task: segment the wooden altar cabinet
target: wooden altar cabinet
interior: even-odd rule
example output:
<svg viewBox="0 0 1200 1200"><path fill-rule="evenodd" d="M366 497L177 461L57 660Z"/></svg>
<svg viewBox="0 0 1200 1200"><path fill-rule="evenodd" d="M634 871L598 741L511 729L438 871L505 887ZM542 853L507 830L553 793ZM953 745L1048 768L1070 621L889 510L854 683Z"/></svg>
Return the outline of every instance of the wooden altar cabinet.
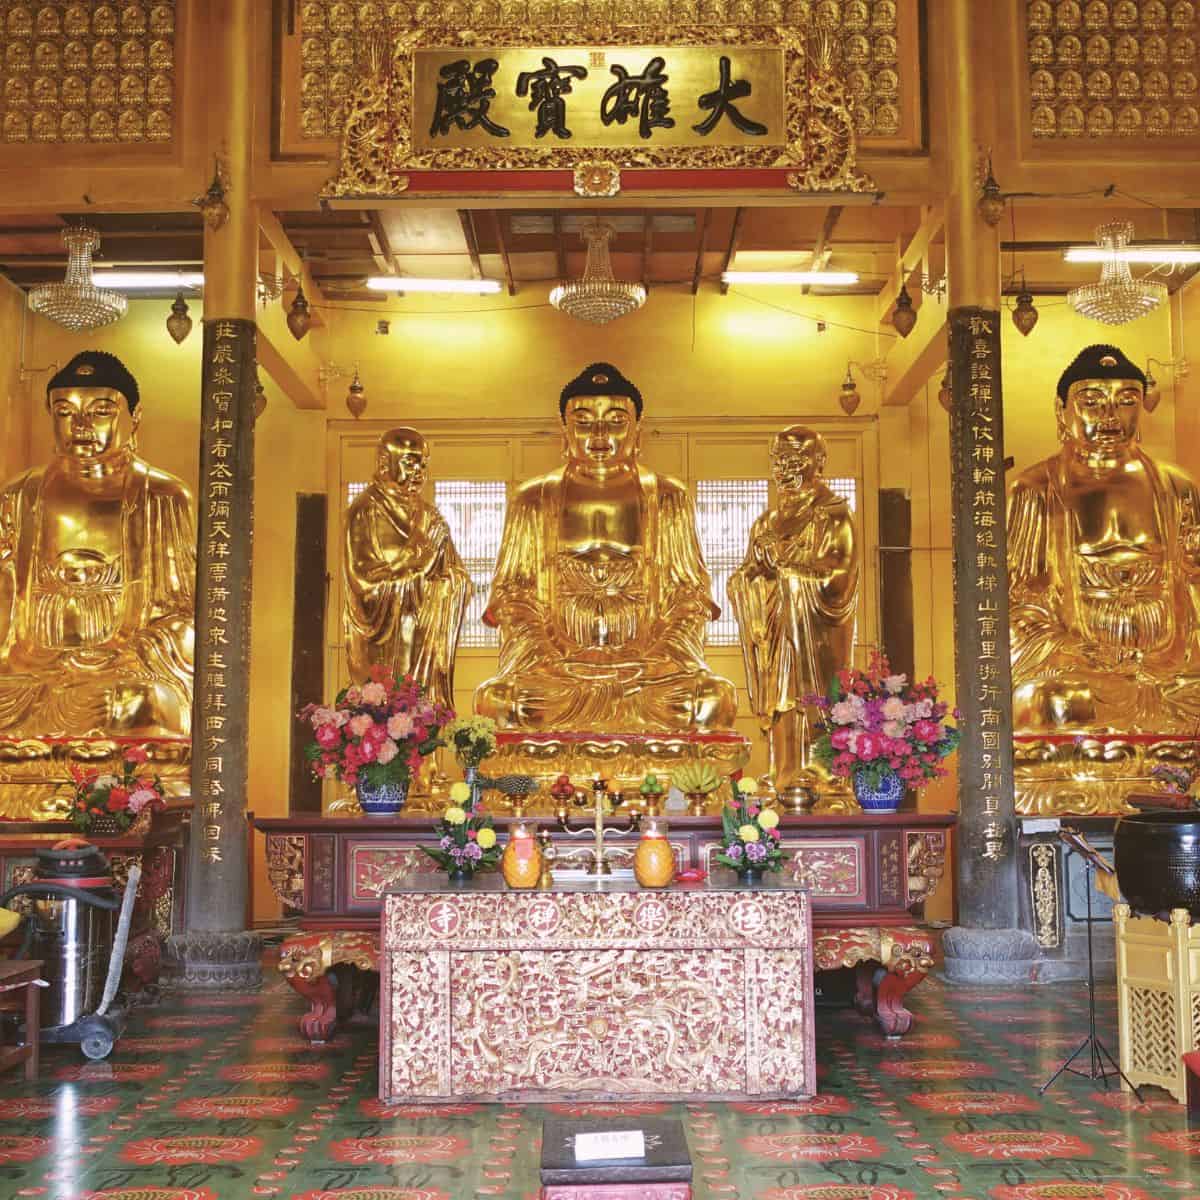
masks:
<svg viewBox="0 0 1200 1200"><path fill-rule="evenodd" d="M810 888L815 969L856 968L858 1008L873 1013L882 1031L892 1037L908 1032L913 1019L904 999L932 966L933 940L921 925L924 903L944 874L955 815L903 812L892 815L843 814L783 816L781 844L787 855L785 875ZM335 971L341 963L374 972L379 962L379 918L383 894L429 863L416 847L431 843L432 813L414 813L393 820L310 816L250 820L265 835L268 871L273 889L288 909L299 914L301 932L284 941L279 970L311 1004L299 1022L302 1033L314 1041L327 1040L337 1022L339 1003L344 1013L353 1001L348 984L354 971ZM680 867L701 865L717 879L727 875L712 860L720 842L719 816L670 815L670 840ZM559 867L583 867L591 858L590 846L554 831ZM606 841L617 864L630 864L636 837ZM506 837L507 817L495 817L500 837ZM553 830L553 817L540 822Z"/></svg>
<svg viewBox="0 0 1200 1200"><path fill-rule="evenodd" d="M127 833L87 838L104 852L110 863L118 890L122 890L131 866L138 863L142 869L126 953L126 988L142 990L159 983L164 942L173 933L182 932L186 881L187 847L190 807L186 799L172 799L164 812L156 813L149 831L144 836ZM80 835L73 827L62 821L4 821L0 821L0 892L33 879L38 849L49 849L64 838ZM14 949L19 941L19 930L8 939ZM12 907L21 908L24 902L18 897Z"/></svg>
<svg viewBox="0 0 1200 1200"><path fill-rule="evenodd" d="M418 875L384 897L380 975L380 1098L387 1103L536 1100L803 1098L815 1091L811 918L807 890L791 879L746 885L734 879L649 891L624 878L561 884L548 891L511 891L494 872L458 886L439 875Z"/></svg>

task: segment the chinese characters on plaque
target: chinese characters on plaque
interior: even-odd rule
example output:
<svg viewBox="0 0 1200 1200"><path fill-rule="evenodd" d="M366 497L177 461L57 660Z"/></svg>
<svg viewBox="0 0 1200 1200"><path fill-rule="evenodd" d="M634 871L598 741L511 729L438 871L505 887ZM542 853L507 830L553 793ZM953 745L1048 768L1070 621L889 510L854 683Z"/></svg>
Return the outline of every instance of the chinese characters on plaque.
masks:
<svg viewBox="0 0 1200 1200"><path fill-rule="evenodd" d="M224 828L230 820L241 820L245 782L243 732L246 720L249 559L251 516L247 479L252 468L252 430L247 424L244 400L246 363L253 360L253 325L245 321L219 320L205 323L206 368L202 404L201 475L197 603L193 781L198 810L199 859L204 864L222 863L225 852Z"/></svg>
<svg viewBox="0 0 1200 1200"><path fill-rule="evenodd" d="M958 705L964 737L959 760L965 788L972 796L976 850L983 859L995 861L1008 856L1013 786L1008 598L1005 532L1005 480L997 315L989 311L968 309L952 314L952 342L954 349L954 415L952 423L954 466L955 579L958 616Z"/></svg>
<svg viewBox="0 0 1200 1200"><path fill-rule="evenodd" d="M508 47L472 51L419 50L414 53L414 145L423 150L449 145L478 146L491 142L526 147L555 141L583 146L616 147L644 142L671 146L736 145L750 141L781 144L785 141L783 51L769 47L696 47L663 48L625 46L604 48Z"/></svg>

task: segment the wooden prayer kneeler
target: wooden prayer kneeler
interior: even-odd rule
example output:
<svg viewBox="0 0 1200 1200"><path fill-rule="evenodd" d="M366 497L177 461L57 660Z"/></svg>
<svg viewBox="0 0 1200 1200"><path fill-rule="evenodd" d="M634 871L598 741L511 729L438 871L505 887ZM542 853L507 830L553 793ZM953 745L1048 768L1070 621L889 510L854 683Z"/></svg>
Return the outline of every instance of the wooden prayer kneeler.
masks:
<svg viewBox="0 0 1200 1200"><path fill-rule="evenodd" d="M576 1120L548 1120L544 1122L540 1174L543 1200L691 1200L692 1165L682 1122L676 1119L629 1117ZM576 1134L641 1130L645 1140L645 1156L640 1158L601 1159L578 1162L575 1153Z"/></svg>
<svg viewBox="0 0 1200 1200"><path fill-rule="evenodd" d="M15 1063L25 1062L25 1080L30 1081L37 1080L39 1063L39 1011L40 1001L39 988L45 986L40 979L42 964L40 960L0 960L0 1011L23 1011L25 1018L23 1042L17 1046L0 1048L0 1070Z"/></svg>

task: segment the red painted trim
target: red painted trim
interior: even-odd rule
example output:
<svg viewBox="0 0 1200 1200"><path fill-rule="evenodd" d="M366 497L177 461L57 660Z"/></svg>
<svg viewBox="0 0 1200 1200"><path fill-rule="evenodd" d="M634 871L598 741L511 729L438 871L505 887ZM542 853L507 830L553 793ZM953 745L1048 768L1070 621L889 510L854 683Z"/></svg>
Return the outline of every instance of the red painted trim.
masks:
<svg viewBox="0 0 1200 1200"><path fill-rule="evenodd" d="M562 170L414 171L409 173L409 193L449 192L485 195L500 192L558 191L574 194L574 173L569 169ZM626 169L621 171L621 192L660 191L707 191L766 190L787 189L788 169L765 168L734 170L680 169ZM619 196L606 201L619 205Z"/></svg>
<svg viewBox="0 0 1200 1200"><path fill-rule="evenodd" d="M497 745L510 745L525 742L545 743L564 742L583 742L587 741L604 742L619 741L640 745L667 740L681 740L701 745L714 744L749 745L749 739L735 733L714 733L710 734L692 733L667 734L562 732L528 733L511 731L496 733Z"/></svg>
<svg viewBox="0 0 1200 1200"><path fill-rule="evenodd" d="M1086 742L1105 744L1120 742L1148 745L1160 743L1174 743L1198 740L1190 735L1145 734L1110 732L1091 734L1023 734L1014 736L1014 743L1049 743L1054 745L1077 744L1081 745Z"/></svg>

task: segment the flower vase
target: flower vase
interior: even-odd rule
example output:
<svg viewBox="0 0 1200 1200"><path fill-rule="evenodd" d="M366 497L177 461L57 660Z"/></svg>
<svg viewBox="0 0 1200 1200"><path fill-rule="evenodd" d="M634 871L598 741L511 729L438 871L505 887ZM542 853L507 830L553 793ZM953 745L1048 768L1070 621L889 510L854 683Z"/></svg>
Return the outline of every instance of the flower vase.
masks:
<svg viewBox="0 0 1200 1200"><path fill-rule="evenodd" d="M737 876L740 883L749 885L756 884L762 881L763 877L763 871L761 867L747 865L737 869Z"/></svg>
<svg viewBox="0 0 1200 1200"><path fill-rule="evenodd" d="M390 781L374 788L364 779L360 778L356 784L356 792L359 805L365 816L385 818L397 816L405 805L409 786L408 781Z"/></svg>
<svg viewBox="0 0 1200 1200"><path fill-rule="evenodd" d="M470 883L473 877L473 871L462 867L458 867L448 873L448 880L451 884L460 885Z"/></svg>
<svg viewBox="0 0 1200 1200"><path fill-rule="evenodd" d="M464 768L464 780L471 790L469 811L473 812L477 810L482 798L482 789L479 778L479 769L477 765L471 765Z"/></svg>
<svg viewBox="0 0 1200 1200"><path fill-rule="evenodd" d="M893 813L897 811L905 790L903 781L899 775L891 771L882 773L878 786L872 786L866 772L854 774L853 786L856 799L864 811L876 813Z"/></svg>

